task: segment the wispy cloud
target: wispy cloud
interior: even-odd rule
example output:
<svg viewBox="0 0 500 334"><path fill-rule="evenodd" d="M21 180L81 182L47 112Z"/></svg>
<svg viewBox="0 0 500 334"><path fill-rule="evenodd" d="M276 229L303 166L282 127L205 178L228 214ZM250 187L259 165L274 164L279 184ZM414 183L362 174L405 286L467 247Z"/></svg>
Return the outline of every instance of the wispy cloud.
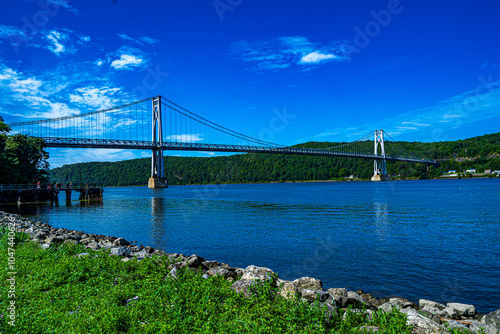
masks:
<svg viewBox="0 0 500 334"><path fill-rule="evenodd" d="M254 70L276 70L285 69L293 67L304 70L322 64L334 61L338 62L349 61L349 56L352 52L352 45L343 41L337 41L324 45L312 42L307 37L294 36L296 37L283 37L277 38L267 41L256 41L250 42L245 40L232 43L230 46L230 54L232 59L238 60L255 64L249 69Z"/></svg>
<svg viewBox="0 0 500 334"><path fill-rule="evenodd" d="M118 93L122 92L120 88L112 88L105 86L98 87L92 86L75 89L73 94L69 94L70 102L77 103L81 105L89 106L98 109L103 109L110 108L115 105L116 105L121 101L121 97Z"/></svg>
<svg viewBox="0 0 500 334"><path fill-rule="evenodd" d="M153 45L159 42L159 40L157 39L152 38L145 36L137 38L139 39L134 38L122 33L116 35L119 37L123 40L132 42L142 46L147 45Z"/></svg>
<svg viewBox="0 0 500 334"><path fill-rule="evenodd" d="M314 136L298 140L297 143L308 141L321 140L340 141L355 140L359 138L358 134L367 134L377 129L383 129L391 135L396 136L406 135L411 133L415 135L424 133L428 140L435 140L433 133L437 128L441 132L456 129L467 124L499 117L500 103L500 82L493 82L474 90L468 91L439 102L431 106L403 113L397 116L348 128L339 128L326 130Z"/></svg>

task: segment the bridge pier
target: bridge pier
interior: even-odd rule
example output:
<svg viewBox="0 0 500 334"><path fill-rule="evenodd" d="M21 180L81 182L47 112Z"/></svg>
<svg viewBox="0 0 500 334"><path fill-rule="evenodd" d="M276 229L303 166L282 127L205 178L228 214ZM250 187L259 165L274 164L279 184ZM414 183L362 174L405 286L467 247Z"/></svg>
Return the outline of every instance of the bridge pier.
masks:
<svg viewBox="0 0 500 334"><path fill-rule="evenodd" d="M380 145L381 151L381 159L374 159L374 174L371 179L371 181L390 181L390 178L387 173L386 164L386 156L385 152L384 141L383 130L375 131L375 147L374 154L378 156L378 148Z"/></svg>
<svg viewBox="0 0 500 334"><path fill-rule="evenodd" d="M153 119L152 126L152 139L153 143L157 146L157 149L153 149L152 154L151 176L148 182L148 188L168 188L168 182L164 175L164 164L162 142L162 129L161 106L161 96L158 96L152 100L152 115Z"/></svg>

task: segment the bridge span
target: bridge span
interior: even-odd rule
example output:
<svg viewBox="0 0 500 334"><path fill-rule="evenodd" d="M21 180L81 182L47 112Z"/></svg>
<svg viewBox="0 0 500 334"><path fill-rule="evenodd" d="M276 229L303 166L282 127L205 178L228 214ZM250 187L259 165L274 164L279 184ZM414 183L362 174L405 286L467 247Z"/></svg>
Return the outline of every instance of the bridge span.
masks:
<svg viewBox="0 0 500 334"><path fill-rule="evenodd" d="M393 139L388 147L384 130L378 130L355 141L328 148L305 148L280 145L248 136L221 126L187 110L160 96L102 110L72 116L9 124L14 133L22 133L43 139L48 147L71 148L128 149L152 150L151 177L147 185L152 188L160 188L169 186L165 176L163 158L163 151L168 150L183 151L263 153L268 154L286 154L370 159L374 159L374 172L373 181L389 180L386 167L386 161L401 161L414 163L437 164L435 160L420 157L399 147Z"/></svg>

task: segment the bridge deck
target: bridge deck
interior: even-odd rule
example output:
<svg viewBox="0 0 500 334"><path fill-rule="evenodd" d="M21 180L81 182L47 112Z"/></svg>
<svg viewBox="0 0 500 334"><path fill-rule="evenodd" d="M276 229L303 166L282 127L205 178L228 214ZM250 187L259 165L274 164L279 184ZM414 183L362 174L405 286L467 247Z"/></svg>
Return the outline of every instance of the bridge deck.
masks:
<svg viewBox="0 0 500 334"><path fill-rule="evenodd" d="M370 159L380 160L384 157L373 154L360 154L349 152L330 151L317 149L310 149L290 147L272 147L258 146L236 145L214 144L186 143L164 142L161 146L154 142L150 141L119 140L87 139L63 138L47 138L41 137L46 143L47 147L97 148L120 149L126 148L129 149L154 150L158 149L169 150L194 151L240 152L245 153L287 154L321 156ZM430 164L438 164L435 160L411 158L394 156L386 156L385 159L391 161L399 161Z"/></svg>

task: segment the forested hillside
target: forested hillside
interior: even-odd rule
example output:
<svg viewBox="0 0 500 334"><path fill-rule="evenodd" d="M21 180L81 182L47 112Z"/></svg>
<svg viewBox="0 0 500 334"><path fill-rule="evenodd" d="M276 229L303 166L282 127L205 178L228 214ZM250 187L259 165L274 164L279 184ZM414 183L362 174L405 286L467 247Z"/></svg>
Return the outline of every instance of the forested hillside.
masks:
<svg viewBox="0 0 500 334"><path fill-rule="evenodd" d="M354 175L367 180L373 175L373 160L287 155L253 154L238 154L231 156L203 158L185 157L165 157L165 168L170 185L193 184L303 181L312 180L329 180ZM398 146L424 157L441 160L439 166L427 168L425 164L394 162L388 162L388 174L402 178L428 178L439 177L442 173L452 169L463 170L473 167L480 171L488 168L500 170L500 133L496 133L464 140L449 142L423 143L417 142L397 142ZM95 162L67 165L50 171L51 180L58 182L94 182L107 186L146 185L150 174L151 159L145 158L116 162ZM339 143L322 142L310 142L296 146L310 148L331 147Z"/></svg>

